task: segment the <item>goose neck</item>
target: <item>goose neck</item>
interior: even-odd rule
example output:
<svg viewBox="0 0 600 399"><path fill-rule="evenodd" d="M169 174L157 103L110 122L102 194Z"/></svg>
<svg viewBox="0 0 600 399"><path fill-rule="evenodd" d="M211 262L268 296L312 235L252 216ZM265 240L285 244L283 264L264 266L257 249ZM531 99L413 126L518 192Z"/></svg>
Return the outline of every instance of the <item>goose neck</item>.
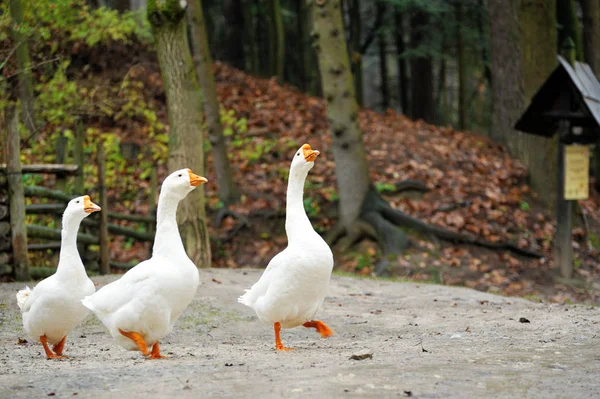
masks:
<svg viewBox="0 0 600 399"><path fill-rule="evenodd" d="M153 254L159 253L163 255L168 254L181 254L185 255L185 251L178 228L176 216L178 204L181 200L174 195L167 192L161 192L158 202L157 211L157 219L156 232L153 249Z"/></svg>
<svg viewBox="0 0 600 399"><path fill-rule="evenodd" d="M305 211L303 201L303 190L308 171L300 171L292 169L289 176L286 200L286 231L289 241L300 237L308 232L313 231L312 226Z"/></svg>

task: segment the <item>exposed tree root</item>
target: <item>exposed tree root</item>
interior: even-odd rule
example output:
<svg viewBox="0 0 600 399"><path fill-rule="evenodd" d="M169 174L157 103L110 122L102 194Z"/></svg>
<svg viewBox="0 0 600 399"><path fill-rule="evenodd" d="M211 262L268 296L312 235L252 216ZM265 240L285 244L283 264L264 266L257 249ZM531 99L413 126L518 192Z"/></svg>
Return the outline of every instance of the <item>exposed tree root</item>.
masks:
<svg viewBox="0 0 600 399"><path fill-rule="evenodd" d="M413 190L411 191L425 192L429 192L430 190L425 183L421 182L422 181L407 179L409 180L405 180L395 183L394 185L396 189L395 193L400 193L404 191L408 191Z"/></svg>
<svg viewBox="0 0 600 399"><path fill-rule="evenodd" d="M224 219L229 216L239 220L240 224L244 227L250 227L250 223L248 218L241 214L230 209L226 207L222 207L217 213L215 220L215 226L220 227Z"/></svg>
<svg viewBox="0 0 600 399"><path fill-rule="evenodd" d="M392 208L377 192L374 188L371 188L364 199L360 219L347 231L336 226L336 231L330 234L334 239L329 241L330 243L339 240L344 247L348 247L366 235L373 237L377 240L384 254L383 258L376 266L375 271L378 276L387 273L390 259L395 258L411 245L409 238L399 227L409 227L426 234L429 234L447 241L470 244L496 250L508 250L520 255L541 258L542 254L532 249L522 248L511 242L494 242L486 241L476 237L455 232L430 224ZM345 232L347 237L340 238Z"/></svg>

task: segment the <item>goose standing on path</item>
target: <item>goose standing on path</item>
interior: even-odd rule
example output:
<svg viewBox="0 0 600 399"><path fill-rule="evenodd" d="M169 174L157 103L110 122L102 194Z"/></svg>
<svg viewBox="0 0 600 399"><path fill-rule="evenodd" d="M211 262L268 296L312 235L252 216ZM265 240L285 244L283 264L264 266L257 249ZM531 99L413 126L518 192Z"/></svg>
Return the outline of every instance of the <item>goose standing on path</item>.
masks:
<svg viewBox="0 0 600 399"><path fill-rule="evenodd" d="M157 210L157 225L152 257L131 269L119 279L105 286L94 294L83 299L82 303L95 314L107 328L118 344L128 350L140 350L144 356L151 355L151 359L163 358L160 353L158 341L170 333L174 324L193 298L199 285L199 274L196 266L186 254L177 225L176 213L179 202L198 186L207 182L206 178L196 175L189 169L181 169L170 174L163 182L160 193ZM152 351L147 350L151 345Z"/></svg>
<svg viewBox="0 0 600 399"><path fill-rule="evenodd" d="M306 178L320 152L311 149L310 145L304 144L295 154L290 168L287 192L286 215L285 227L289 246L271 260L260 278L238 301L254 310L261 322L273 324L277 350L291 350L281 343L280 328L291 328L301 325L308 328L315 328L324 338L334 334L323 322L313 319L323 302L328 286L333 266L333 255L328 245L313 228L306 214L303 203L303 191Z"/></svg>
<svg viewBox="0 0 600 399"><path fill-rule="evenodd" d="M79 227L82 220L92 213L102 209L91 201L88 195L74 198L69 202L63 214L61 237L61 245L58 265L55 274L43 280L36 285L32 291L28 286L16 294L17 303L22 313L24 330L31 339L41 342L44 348L47 358L66 358L62 355L67 334L85 318L89 312L81 303L81 299L94 293L95 289L93 282L89 279L77 249L76 243ZM47 344L53 344L52 351Z"/></svg>

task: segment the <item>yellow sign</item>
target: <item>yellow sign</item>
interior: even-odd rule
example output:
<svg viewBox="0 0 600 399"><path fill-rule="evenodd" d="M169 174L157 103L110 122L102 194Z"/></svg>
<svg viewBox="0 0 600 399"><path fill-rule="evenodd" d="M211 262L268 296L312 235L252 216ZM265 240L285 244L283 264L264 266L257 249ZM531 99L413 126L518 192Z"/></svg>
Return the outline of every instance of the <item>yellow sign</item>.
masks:
<svg viewBox="0 0 600 399"><path fill-rule="evenodd" d="M588 199L589 193L589 147L582 145L567 145L565 148L565 188L564 195L566 200Z"/></svg>

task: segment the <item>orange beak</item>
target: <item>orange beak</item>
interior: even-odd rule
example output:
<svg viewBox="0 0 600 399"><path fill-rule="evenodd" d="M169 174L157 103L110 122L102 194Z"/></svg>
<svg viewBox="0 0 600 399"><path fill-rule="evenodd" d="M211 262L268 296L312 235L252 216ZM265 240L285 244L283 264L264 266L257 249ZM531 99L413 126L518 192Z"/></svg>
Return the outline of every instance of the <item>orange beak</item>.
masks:
<svg viewBox="0 0 600 399"><path fill-rule="evenodd" d="M195 174L190 170L192 169L188 169L190 180L190 185L194 186L195 187L201 184L207 183L208 181L206 178Z"/></svg>
<svg viewBox="0 0 600 399"><path fill-rule="evenodd" d="M84 195L84 211L87 213L91 213L99 211L101 211L101 207L93 203L90 199L90 197L86 195L85 197Z"/></svg>
<svg viewBox="0 0 600 399"><path fill-rule="evenodd" d="M320 153L318 150L312 150L310 145L305 143L302 147L304 157L307 162L314 162L317 157Z"/></svg>

